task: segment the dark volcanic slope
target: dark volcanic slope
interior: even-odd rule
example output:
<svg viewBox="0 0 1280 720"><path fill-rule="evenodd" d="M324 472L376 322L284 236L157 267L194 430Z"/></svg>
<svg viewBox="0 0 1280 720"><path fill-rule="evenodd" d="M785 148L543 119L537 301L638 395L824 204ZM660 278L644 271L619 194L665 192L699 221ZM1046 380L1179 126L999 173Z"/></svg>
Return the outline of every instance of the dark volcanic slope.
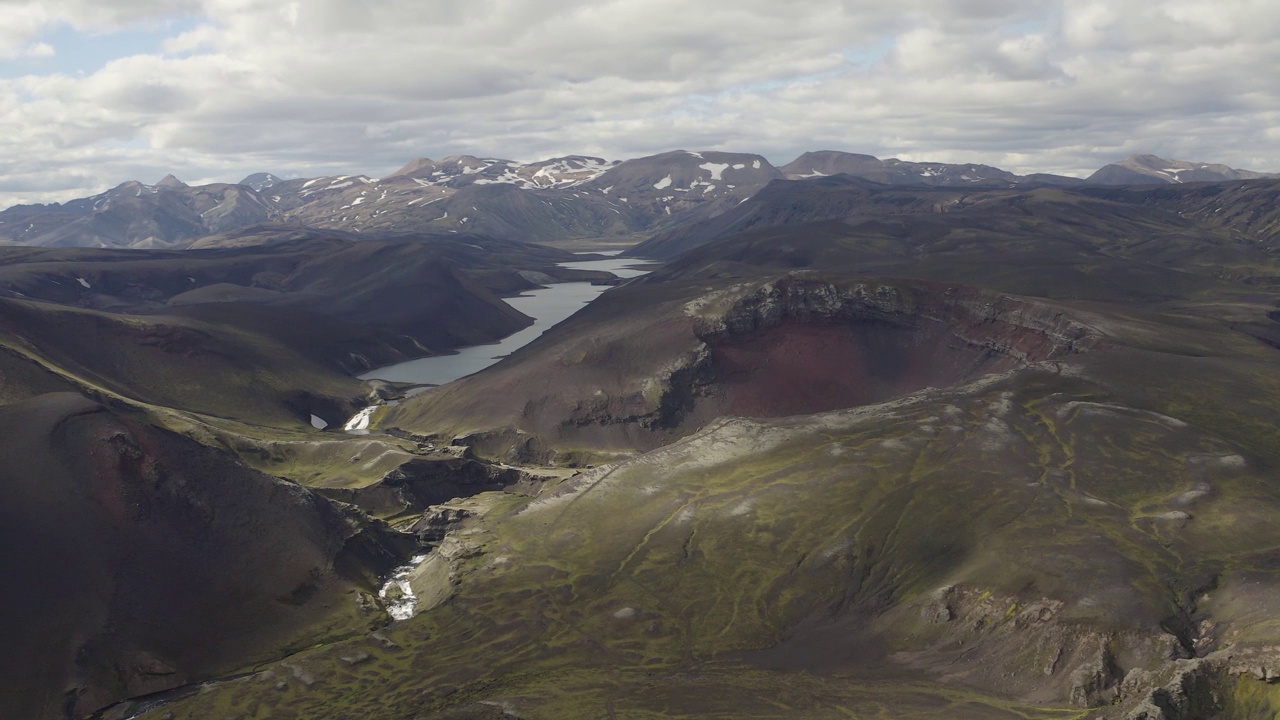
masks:
<svg viewBox="0 0 1280 720"><path fill-rule="evenodd" d="M312 413L334 425L349 416L366 391L348 375L379 365L497 339L526 326L530 321L497 298L532 286L518 271L533 270L559 275L553 264L573 256L559 251L471 236L357 241L311 235L265 246L185 252L26 248L0 248L0 340L16 357L39 362L79 387L104 389L127 398L220 416L274 424L307 424Z"/></svg>
<svg viewBox="0 0 1280 720"><path fill-rule="evenodd" d="M1279 270L1277 255L1265 243L1224 230L1211 228L1167 210L1098 200L1069 191L1042 189L1031 192L978 198L969 207L943 214L855 217L843 220L759 229L701 247L673 261L662 273L683 277L751 276L762 269L843 268L863 273L894 275L957 282L1028 295L1123 302L1168 300L1192 295L1230 279L1257 285L1274 285Z"/></svg>
<svg viewBox="0 0 1280 720"><path fill-rule="evenodd" d="M1280 235L1280 180L1250 180L1231 182L1209 182L1139 187L1094 187L1081 190L1083 194L1115 201L1164 209L1192 219L1209 227L1228 229L1241 236L1251 238L1259 242L1270 243Z"/></svg>
<svg viewBox="0 0 1280 720"><path fill-rule="evenodd" d="M361 631L381 615L360 610L354 593L371 591L377 574L400 562L399 539L295 485L247 469L223 454L132 418L122 417L74 394L53 394L0 408L0 483L5 501L0 506L0 570L7 590L0 598L0 616L5 618L6 649L0 664L0 715L7 718L78 717L125 696L137 696L243 668L313 643L318 638Z"/></svg>
<svg viewBox="0 0 1280 720"><path fill-rule="evenodd" d="M1082 283L1116 282L1089 275L1110 265L1102 258L1124 258L1156 263L1144 273L1168 275L1173 283L1204 281L1184 277L1187 271L1237 276L1246 272L1260 277L1277 227L1273 202L1277 188L1269 181L1169 188L1003 190L963 193L942 189L916 190L882 187L846 178L824 178L800 183L774 184L732 212L637 245L630 253L667 258L691 250L674 265L687 268L718 262L729 272L734 262L775 267L832 267L851 262L865 272L904 272L917 277L953 277L984 286L1003 273L997 285L1015 292L1043 294L1046 290L1007 275L1005 269L1041 266L1049 294L1085 296L1090 291L1072 291ZM967 268L953 271L940 264L965 261ZM1143 281L1138 289L1159 290L1159 284ZM1140 267L1132 266L1126 272L1144 274Z"/></svg>
<svg viewBox="0 0 1280 720"><path fill-rule="evenodd" d="M12 375L12 394L19 400L53 389L73 389L103 398L115 396L160 406L276 426L306 426L312 413L333 424L348 417L362 404L365 390L358 381L300 349L305 341L326 331L323 324L303 325L307 317L294 317L294 325L254 324L265 317L243 306L223 321L216 317L130 316L69 308L51 304L0 299L0 347L15 366L38 369L40 377L59 377L60 388ZM274 315L275 322L289 319Z"/></svg>
<svg viewBox="0 0 1280 720"><path fill-rule="evenodd" d="M626 254L634 256L667 259L709 242L758 228L798 224L861 215L884 215L940 212L967 197L972 190L892 187L846 175L798 181L773 181L750 199L723 213L655 236L631 248Z"/></svg>
<svg viewBox="0 0 1280 720"><path fill-rule="evenodd" d="M496 339L527 325L528 321L495 298L491 291L514 292L531 286L517 276L517 269L540 270L573 256L558 251L474 236L429 237L413 236L388 240L352 240L309 230L306 237L265 246L185 252L138 252L7 248L0 250L0 294L88 308L134 312L167 312L169 307L232 302L300 310L341 321L368 324L391 336L404 336L441 350Z"/></svg>

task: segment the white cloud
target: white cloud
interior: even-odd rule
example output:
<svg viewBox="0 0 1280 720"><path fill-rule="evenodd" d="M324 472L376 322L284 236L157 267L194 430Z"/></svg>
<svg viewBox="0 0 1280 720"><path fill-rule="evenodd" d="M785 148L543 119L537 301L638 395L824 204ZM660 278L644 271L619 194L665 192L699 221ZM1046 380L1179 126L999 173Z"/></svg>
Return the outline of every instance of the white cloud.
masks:
<svg viewBox="0 0 1280 720"><path fill-rule="evenodd" d="M41 42L37 42L26 47L21 53L23 56L35 58L44 58L53 57L56 53L55 49L49 44Z"/></svg>
<svg viewBox="0 0 1280 720"><path fill-rule="evenodd" d="M755 151L783 163L803 150L831 148L906 158L1007 165L1011 170L1084 172L1136 150L1280 171L1280 94L1266 70L1280 61L1280 45L1268 32L1280 18L1280 6L1256 0L919 0L809 0L802 4L760 0L438 0L311 0L296 2L253 0L1 1L0 54L42 53L43 33L62 23L93 34L196 15L153 53L121 58L86 76L44 75L0 80L0 158L0 202L64 199L95 192L132 177L151 181L171 171L188 180L234 180L254 170L307 175L343 170L381 175L415 156L472 153L532 159L575 151L623 158L677 147Z"/></svg>
<svg viewBox="0 0 1280 720"><path fill-rule="evenodd" d="M42 31L59 24L64 24L86 32L101 32L193 12L200 8L197 0L0 0L0 16L5 20L0 25L0 58L22 56L27 48L39 48L40 42L32 43Z"/></svg>

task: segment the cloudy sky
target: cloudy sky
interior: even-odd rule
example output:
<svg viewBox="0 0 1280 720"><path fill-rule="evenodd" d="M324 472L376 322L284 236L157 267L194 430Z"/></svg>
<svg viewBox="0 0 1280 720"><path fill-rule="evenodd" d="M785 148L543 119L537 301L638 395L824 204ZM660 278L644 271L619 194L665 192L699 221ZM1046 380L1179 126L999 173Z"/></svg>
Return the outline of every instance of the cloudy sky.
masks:
<svg viewBox="0 0 1280 720"><path fill-rule="evenodd" d="M1268 0L487 0L0 0L0 204L58 201L93 194L131 178L151 182L171 171L188 182L233 181L260 169L288 177L341 173L385 174L412 158L471 154L530 160L572 153L623 159L677 148L758 152L781 165L805 150L837 149L905 159L988 163L1019 172L1042 171L1081 175L1134 152L1280 172L1280 35L1280 3Z"/></svg>

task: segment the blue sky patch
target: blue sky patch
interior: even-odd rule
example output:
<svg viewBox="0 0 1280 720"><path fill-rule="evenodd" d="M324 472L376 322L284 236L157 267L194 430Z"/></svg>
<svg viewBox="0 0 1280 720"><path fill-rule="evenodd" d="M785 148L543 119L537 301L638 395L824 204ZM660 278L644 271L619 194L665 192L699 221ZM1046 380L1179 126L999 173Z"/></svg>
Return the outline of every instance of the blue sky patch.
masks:
<svg viewBox="0 0 1280 720"><path fill-rule="evenodd" d="M164 41L197 27L204 19L195 16L112 31L95 32L78 30L64 23L53 26L31 41L32 45L43 43L52 47L56 53L50 57L22 57L0 62L0 78L12 78L28 75L66 74L70 76L91 75L113 60L140 54L161 54Z"/></svg>

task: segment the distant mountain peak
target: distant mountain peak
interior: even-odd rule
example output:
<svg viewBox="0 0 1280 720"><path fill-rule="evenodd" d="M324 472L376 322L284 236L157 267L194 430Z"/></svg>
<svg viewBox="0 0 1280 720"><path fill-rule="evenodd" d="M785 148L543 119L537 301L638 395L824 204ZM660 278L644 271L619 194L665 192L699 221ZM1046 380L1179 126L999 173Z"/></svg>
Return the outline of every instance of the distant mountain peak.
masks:
<svg viewBox="0 0 1280 720"><path fill-rule="evenodd" d="M434 169L436 162L429 158L424 157L414 159L396 171L386 176L386 178L401 177L413 177L420 173Z"/></svg>
<svg viewBox="0 0 1280 720"><path fill-rule="evenodd" d="M1135 153L1130 155L1126 158L1126 162L1141 163L1145 164L1152 163L1168 163L1169 161L1157 155L1149 153Z"/></svg>
<svg viewBox="0 0 1280 720"><path fill-rule="evenodd" d="M175 189L185 188L190 187L172 174L168 174L157 183L156 182L156 187Z"/></svg>
<svg viewBox="0 0 1280 720"><path fill-rule="evenodd" d="M238 184L248 186L257 192L273 186L282 182L282 179L269 172L258 172L250 175L241 180Z"/></svg>
<svg viewBox="0 0 1280 720"><path fill-rule="evenodd" d="M801 163L824 162L842 159L846 159L869 162L879 162L879 159L873 155L832 150L821 150L817 151L809 151L804 153L793 161L793 163Z"/></svg>
<svg viewBox="0 0 1280 720"><path fill-rule="evenodd" d="M1172 160L1148 153L1136 153L1121 161L1104 166L1087 179L1092 184L1116 185L1137 184L1176 184L1188 182L1205 182L1273 178L1280 175L1237 169L1222 164Z"/></svg>

